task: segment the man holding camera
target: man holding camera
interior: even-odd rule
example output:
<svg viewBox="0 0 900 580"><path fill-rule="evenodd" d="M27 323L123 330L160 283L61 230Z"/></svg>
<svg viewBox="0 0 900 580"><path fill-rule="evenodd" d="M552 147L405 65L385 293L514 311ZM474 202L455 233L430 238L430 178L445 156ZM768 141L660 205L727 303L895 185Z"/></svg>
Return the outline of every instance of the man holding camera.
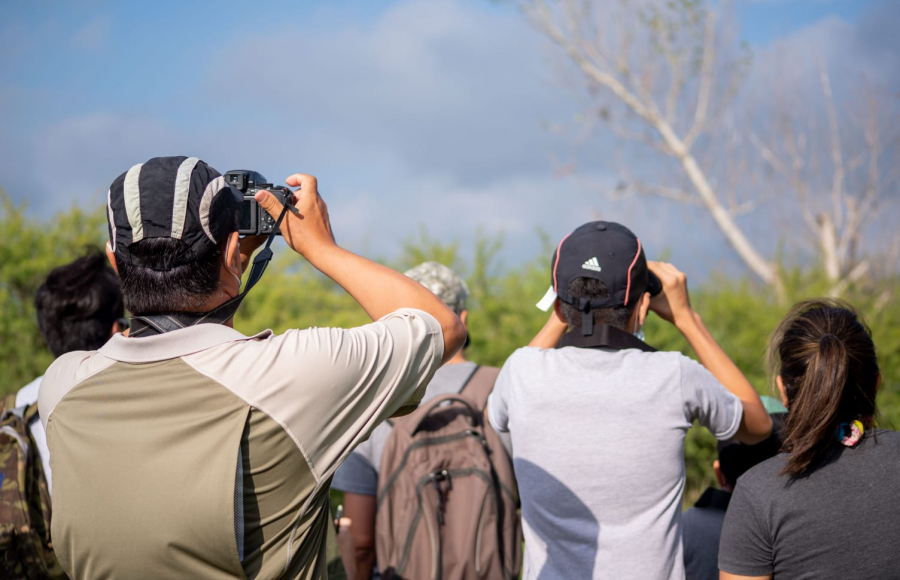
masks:
<svg viewBox="0 0 900 580"><path fill-rule="evenodd" d="M46 427L55 475L53 537L61 563L71 578L325 578L325 536L330 524L328 486L336 466L384 419L414 410L434 372L463 345L466 331L456 315L422 286L399 273L340 248L334 241L326 207L313 176L295 173L286 182L297 191L289 211L267 190L256 192L255 201L274 219L283 218L280 229L288 246L350 293L375 322L355 329L317 328L245 336L232 328L231 315L242 297L241 276L261 238L238 236L241 194L213 169L197 158L167 157L136 165L114 181L108 194L109 261L116 270L132 320L131 336L116 335L98 351L69 353L48 368L40 394L40 415ZM262 275L255 263L248 286Z"/></svg>
<svg viewBox="0 0 900 580"><path fill-rule="evenodd" d="M771 432L771 420L751 384L716 343L690 305L684 275L668 263L647 263L639 238L621 224L599 221L582 225L561 241L551 261L551 288L539 307L554 308L549 320L527 348L518 349L505 363L488 403L488 416L495 429L511 433L516 475L519 486L525 542L524 579L591 579L647 578L679 580L684 578L680 521L684 478L683 445L686 432L696 419L720 439L734 438L751 443L763 440ZM682 331L704 366L676 352L659 352L643 342L642 326L650 309Z"/></svg>

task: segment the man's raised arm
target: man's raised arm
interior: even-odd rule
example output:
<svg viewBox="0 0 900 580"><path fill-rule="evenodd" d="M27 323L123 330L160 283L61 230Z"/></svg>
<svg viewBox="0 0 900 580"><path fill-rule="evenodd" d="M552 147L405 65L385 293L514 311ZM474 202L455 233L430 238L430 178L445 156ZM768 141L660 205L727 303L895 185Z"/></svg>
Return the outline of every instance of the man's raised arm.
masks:
<svg viewBox="0 0 900 580"><path fill-rule="evenodd" d="M741 400L743 411L740 427L734 437L741 442L751 444L761 442L770 435L772 428L772 421L756 391L740 370L710 334L700 317L691 307L688 294L686 276L672 265L667 263L649 261L648 265L650 269L660 280L664 291L651 299L650 308L659 316L673 324L685 337L703 365L724 387Z"/></svg>
<svg viewBox="0 0 900 580"><path fill-rule="evenodd" d="M363 308L372 319L376 320L400 308L412 308L422 310L433 316L441 326L444 342L442 363L447 361L462 347L466 337L465 327L456 315L439 299L420 284L398 272L339 247L334 241L326 204L317 191L317 179L311 175L295 174L286 179L287 185L300 188L295 192L295 211L289 211L280 227L283 237L289 246L348 292ZM256 193L256 201L271 215L277 219L284 206L267 190Z"/></svg>

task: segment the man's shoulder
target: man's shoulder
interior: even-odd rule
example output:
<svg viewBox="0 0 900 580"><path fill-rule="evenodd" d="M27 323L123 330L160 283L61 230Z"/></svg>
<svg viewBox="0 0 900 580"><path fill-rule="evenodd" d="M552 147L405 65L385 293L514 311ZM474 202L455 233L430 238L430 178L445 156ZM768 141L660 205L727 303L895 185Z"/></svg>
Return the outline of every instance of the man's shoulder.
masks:
<svg viewBox="0 0 900 580"><path fill-rule="evenodd" d="M57 358L48 368L41 380L41 390L61 384L80 381L116 362L97 351L72 351Z"/></svg>
<svg viewBox="0 0 900 580"><path fill-rule="evenodd" d="M104 370L116 362L115 360L105 356L98 351L72 351L57 358L49 367L42 378L38 396L39 410L42 420L45 424L58 403L70 390L85 380Z"/></svg>

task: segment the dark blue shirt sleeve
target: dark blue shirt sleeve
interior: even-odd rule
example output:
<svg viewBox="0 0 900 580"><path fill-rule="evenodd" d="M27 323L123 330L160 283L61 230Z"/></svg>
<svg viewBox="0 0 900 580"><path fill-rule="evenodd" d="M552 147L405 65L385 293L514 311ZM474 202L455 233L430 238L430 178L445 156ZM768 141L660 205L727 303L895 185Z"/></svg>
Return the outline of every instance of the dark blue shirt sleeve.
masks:
<svg viewBox="0 0 900 580"><path fill-rule="evenodd" d="M378 477L377 472L370 462L359 453L353 452L337 470L332 481L332 487L340 491L364 495L377 496Z"/></svg>

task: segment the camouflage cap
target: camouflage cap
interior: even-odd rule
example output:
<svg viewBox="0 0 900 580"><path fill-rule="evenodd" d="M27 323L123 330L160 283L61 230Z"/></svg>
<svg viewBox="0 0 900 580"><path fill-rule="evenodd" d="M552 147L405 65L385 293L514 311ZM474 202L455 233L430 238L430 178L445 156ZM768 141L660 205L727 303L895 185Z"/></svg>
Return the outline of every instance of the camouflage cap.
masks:
<svg viewBox="0 0 900 580"><path fill-rule="evenodd" d="M405 272L406 276L422 284L439 298L458 315L466 308L466 303L469 293L466 283L451 269L439 263L432 261L427 261Z"/></svg>

